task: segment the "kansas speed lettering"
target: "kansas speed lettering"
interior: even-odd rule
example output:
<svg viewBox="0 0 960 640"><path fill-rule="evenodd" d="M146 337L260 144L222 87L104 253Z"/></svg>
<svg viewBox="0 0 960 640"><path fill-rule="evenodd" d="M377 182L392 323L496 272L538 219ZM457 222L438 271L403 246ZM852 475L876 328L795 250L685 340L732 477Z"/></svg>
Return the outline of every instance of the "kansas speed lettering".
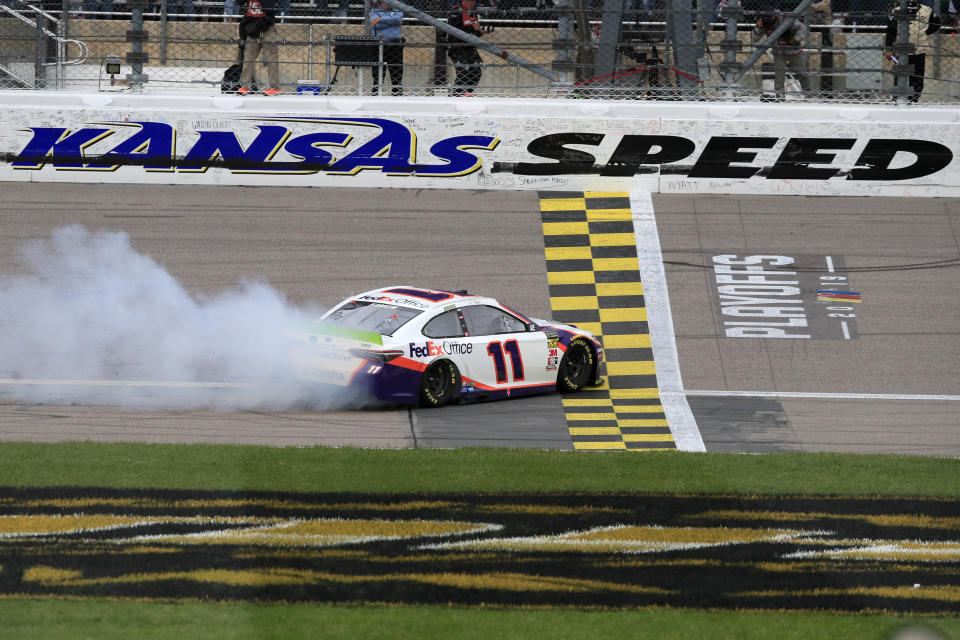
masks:
<svg viewBox="0 0 960 640"><path fill-rule="evenodd" d="M656 174L715 179L750 179L756 177L777 180L818 180L841 179L863 181L905 181L932 175L946 168L953 161L953 152L942 144L928 140L901 138L846 138L747 136L712 136L701 147L696 140L674 135L608 134L588 132L563 132L541 136L531 141L525 150L537 161L495 162L492 171L531 176L592 175L621 177ZM905 163L897 158L904 155L911 160Z"/></svg>
<svg viewBox="0 0 960 640"><path fill-rule="evenodd" d="M835 256L789 256L766 254L743 255L731 252L712 256L713 279L716 285L718 314L725 338L828 339L848 340L856 337L855 304L861 301L861 293L851 288L846 275L842 274L842 258Z"/></svg>
<svg viewBox="0 0 960 640"><path fill-rule="evenodd" d="M429 147L429 153L437 162L418 160L417 137L413 130L398 122L380 118L270 117L238 122L234 130L202 129L188 135L163 122L94 122L74 131L63 127L29 127L32 138L12 161L14 169L37 170L49 165L58 170L87 171L113 171L122 166L140 166L150 172L182 172L202 173L213 167L224 167L235 173L310 174L353 175L365 170L379 171L387 175L434 177L456 177L470 174L480 169L483 159L471 150L493 150L500 141L496 137L481 135L460 135L439 140ZM193 138L187 144L181 138Z"/></svg>

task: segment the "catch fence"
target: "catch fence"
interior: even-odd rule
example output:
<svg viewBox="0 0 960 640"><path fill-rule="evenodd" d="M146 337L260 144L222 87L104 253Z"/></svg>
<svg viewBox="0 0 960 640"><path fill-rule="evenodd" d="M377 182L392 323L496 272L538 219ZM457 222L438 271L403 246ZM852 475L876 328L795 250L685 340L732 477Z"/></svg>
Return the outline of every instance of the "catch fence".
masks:
<svg viewBox="0 0 960 640"><path fill-rule="evenodd" d="M498 6L478 1L479 32L468 33L450 26L461 11L444 0L385 0L392 10L403 9L402 84L391 86L389 46L371 34L370 17L377 7L347 0L278 0L277 21L269 36L277 45L278 84L285 94L362 95L448 96L464 93L487 97L579 98L679 100L889 102L953 105L960 101L960 38L954 6L949 0L942 6L899 0L892 6L877 0L778 1L761 7L759 0L669 0L503 0ZM226 70L239 61L242 0L116 0L0 0L0 89L165 93L220 95ZM265 89L268 79L263 60L257 65L253 89Z"/></svg>

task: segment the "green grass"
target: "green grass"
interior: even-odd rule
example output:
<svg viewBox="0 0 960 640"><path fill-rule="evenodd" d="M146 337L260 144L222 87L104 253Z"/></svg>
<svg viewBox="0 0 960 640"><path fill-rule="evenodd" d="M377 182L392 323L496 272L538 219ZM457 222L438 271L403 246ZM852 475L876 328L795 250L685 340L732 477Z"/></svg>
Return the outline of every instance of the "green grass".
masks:
<svg viewBox="0 0 960 640"><path fill-rule="evenodd" d="M355 638L359 639L420 638L442 638L473 639L549 638L553 640L596 638L647 638L661 640L709 639L714 640L848 640L889 638L897 629L918 625L945 638L960 638L960 619L901 618L878 615L851 615L680 611L664 610L598 612L563 610L488 610L439 607L358 607L291 605L259 605L243 603L179 604L66 602L13 600L0 602L5 638L100 640L142 638L178 640L182 638L226 639Z"/></svg>
<svg viewBox="0 0 960 640"><path fill-rule="evenodd" d="M665 452L612 454L500 449L417 450L377 450L346 448L281 448L216 445L164 445L85 443L44 444L28 443L4 443L0 445L0 486L99 486L118 487L396 493L413 492L602 492L956 496L960 496L960 461L955 459L885 455L857 455L800 453L755 455Z"/></svg>
<svg viewBox="0 0 960 640"><path fill-rule="evenodd" d="M593 492L960 496L960 460L924 457L823 454L726 455L669 452L605 454L485 449L437 450L390 450L80 443L48 444L0 443L0 486L74 486L388 493L495 492ZM438 607L351 607L324 605L258 605L246 603L165 603L10 599L0 601L3 638L148 638L162 640L183 638L394 638L398 637L513 638L697 638L726 639L889 638L897 629L917 623L947 638L960 638L960 620L953 618L903 618L894 616L656 610L596 612L561 610L493 610Z"/></svg>

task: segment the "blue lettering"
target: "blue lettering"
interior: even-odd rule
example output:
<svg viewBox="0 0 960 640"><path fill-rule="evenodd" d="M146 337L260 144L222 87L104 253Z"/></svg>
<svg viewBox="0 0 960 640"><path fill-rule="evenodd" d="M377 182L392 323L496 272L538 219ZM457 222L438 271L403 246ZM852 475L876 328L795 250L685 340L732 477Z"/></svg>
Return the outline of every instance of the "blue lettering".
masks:
<svg viewBox="0 0 960 640"><path fill-rule="evenodd" d="M436 343L432 341L428 341L421 347L416 345L416 343L409 343L409 351L411 357L431 357L441 355L463 355L472 354L472 349L473 345L469 343L461 343L446 341L440 343Z"/></svg>
<svg viewBox="0 0 960 640"><path fill-rule="evenodd" d="M111 124L112 128L89 127L73 132L63 127L31 127L32 137L11 165L18 169L39 169L50 163L57 169L111 171L125 165L141 166L148 171L206 172L211 165L221 164L235 173L289 173L310 174L322 171L335 175L354 175L367 168L392 175L440 176L455 177L473 173L481 167L482 159L468 149L493 150L500 141L492 136L459 136L441 140L432 145L430 152L437 162L416 164L416 134L403 124L379 118L285 118L266 118L271 122L308 122L373 127L379 129L378 134L338 160L326 147L346 147L353 138L347 133L324 131L308 133L291 138L288 127L277 125L254 125L259 132L245 149L234 131L213 130L197 132L197 140L179 162L176 155L176 130L167 123L142 121L92 124ZM120 127L135 127L139 129L104 154L86 156L85 152L92 145L117 132ZM281 149L294 160L273 160Z"/></svg>
<svg viewBox="0 0 960 640"><path fill-rule="evenodd" d="M410 357L425 357L427 354L427 348L418 347L415 343L409 343Z"/></svg>
<svg viewBox="0 0 960 640"><path fill-rule="evenodd" d="M414 171L415 145L415 137L412 131L398 123L383 119L342 118L326 120L331 123L342 122L346 123L373 124L381 128L381 133L374 138L346 156L329 168L330 172L352 175L364 169L378 169L389 174L409 174Z"/></svg>
<svg viewBox="0 0 960 640"><path fill-rule="evenodd" d="M276 153L290 134L286 127L267 125L256 125L260 132L245 151L233 131L199 131L199 138L185 157L180 167L180 171L204 172L208 169L212 159L220 156L233 173L270 172L269 168L264 166Z"/></svg>
<svg viewBox="0 0 960 640"><path fill-rule="evenodd" d="M477 156L463 150L470 148L492 150L499 143L498 139L488 136L458 136L439 141L431 147L430 153L442 160L446 160L447 164L421 165L415 165L415 174L421 176L437 176L452 177L470 174L479 169L482 163L481 159Z"/></svg>
<svg viewBox="0 0 960 640"><path fill-rule="evenodd" d="M141 165L148 171L173 171L172 159L175 152L175 136L173 127L165 123L141 122L133 123L116 123L120 126L140 126L139 130L127 139L90 164L94 166L102 165L109 170L115 170L119 165L110 166L112 161L120 160L122 164L132 164Z"/></svg>
<svg viewBox="0 0 960 640"><path fill-rule="evenodd" d="M12 164L13 168L30 169L41 169L49 159L53 160L54 167L58 169L82 169L84 164L84 149L114 132L107 129L83 129L72 134L66 128L31 127L34 136Z"/></svg>
<svg viewBox="0 0 960 640"><path fill-rule="evenodd" d="M326 150L318 148L323 145L344 146L349 143L351 136L344 133L324 132L322 133L314 133L298 136L288 141L284 148L285 151L294 156L303 159L305 163L319 165L315 169L302 171L302 173L316 173L321 168L327 168L334 160L334 156Z"/></svg>

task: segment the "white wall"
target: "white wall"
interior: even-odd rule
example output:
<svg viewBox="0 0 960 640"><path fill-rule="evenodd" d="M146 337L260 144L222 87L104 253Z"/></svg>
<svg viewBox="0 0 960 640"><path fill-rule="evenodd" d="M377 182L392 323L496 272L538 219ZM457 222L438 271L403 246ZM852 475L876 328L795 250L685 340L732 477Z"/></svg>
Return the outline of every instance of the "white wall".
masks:
<svg viewBox="0 0 960 640"><path fill-rule="evenodd" d="M652 192L955 196L959 194L960 112L953 108L868 105L758 104L647 101L424 99L300 96L269 97L193 97L123 94L78 94L0 91L0 181L87 182L569 190L647 189ZM225 166L183 165L205 147L217 163L245 152L250 163ZM303 156L316 152L329 166L297 167ZM152 169L143 167L146 152L179 158L180 163L150 161ZM58 158L14 164L26 150ZM106 154L119 166L91 166L91 160ZM78 166L68 166L62 155L82 153ZM619 171L611 171L610 160L620 157ZM867 164L881 165L871 178ZM101 137L94 139L91 129L100 129Z"/></svg>

